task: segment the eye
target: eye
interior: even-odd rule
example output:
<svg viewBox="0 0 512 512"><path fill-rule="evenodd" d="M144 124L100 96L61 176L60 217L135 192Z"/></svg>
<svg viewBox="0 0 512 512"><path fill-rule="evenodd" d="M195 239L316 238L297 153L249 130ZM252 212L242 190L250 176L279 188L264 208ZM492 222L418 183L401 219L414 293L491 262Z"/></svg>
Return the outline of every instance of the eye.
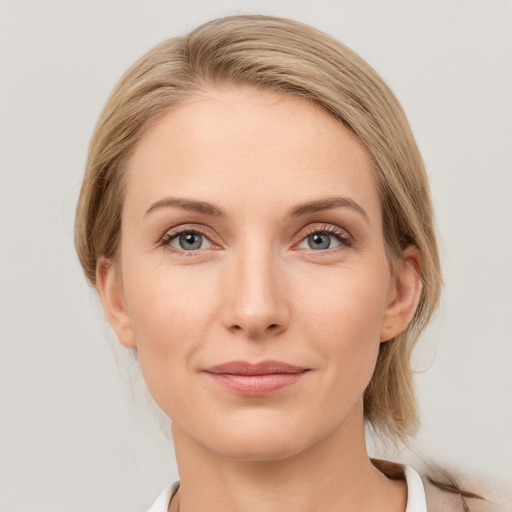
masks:
<svg viewBox="0 0 512 512"><path fill-rule="evenodd" d="M161 241L162 245L172 248L178 251L194 251L202 249L208 249L213 247L213 243L209 241L207 237L198 231L194 230L184 230L176 232L176 231L167 233Z"/></svg>
<svg viewBox="0 0 512 512"><path fill-rule="evenodd" d="M350 235L345 231L339 228L335 228L334 226L324 226L321 228L314 228L308 232L303 240L296 246L301 249L307 249L317 251L323 251L329 249L335 249L341 246L351 247L352 241Z"/></svg>

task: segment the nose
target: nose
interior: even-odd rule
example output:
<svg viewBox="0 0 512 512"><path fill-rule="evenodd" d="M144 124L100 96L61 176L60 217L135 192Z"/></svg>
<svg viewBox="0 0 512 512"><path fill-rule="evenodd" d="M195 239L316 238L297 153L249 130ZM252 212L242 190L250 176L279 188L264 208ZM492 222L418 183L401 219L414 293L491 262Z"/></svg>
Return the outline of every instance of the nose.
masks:
<svg viewBox="0 0 512 512"><path fill-rule="evenodd" d="M251 244L233 255L228 272L229 276L226 281L223 320L224 326L233 333L238 333L252 339L261 339L276 335L285 331L288 327L290 319L290 313L288 305L289 296L286 292L286 284L282 270L271 248L267 246L263 248Z"/></svg>

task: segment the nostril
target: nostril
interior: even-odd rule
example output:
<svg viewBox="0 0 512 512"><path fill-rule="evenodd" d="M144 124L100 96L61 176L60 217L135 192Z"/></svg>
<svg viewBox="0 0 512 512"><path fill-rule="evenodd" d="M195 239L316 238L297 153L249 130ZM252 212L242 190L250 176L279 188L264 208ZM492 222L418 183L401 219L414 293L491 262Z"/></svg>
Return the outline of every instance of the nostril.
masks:
<svg viewBox="0 0 512 512"><path fill-rule="evenodd" d="M233 332L246 332L249 336L254 337L258 337L262 335L271 333L275 333L279 332L281 324L279 323L274 323L265 325L263 322L258 325L254 324L254 325L249 322L247 325L242 323L236 324L235 323L230 326L230 330Z"/></svg>

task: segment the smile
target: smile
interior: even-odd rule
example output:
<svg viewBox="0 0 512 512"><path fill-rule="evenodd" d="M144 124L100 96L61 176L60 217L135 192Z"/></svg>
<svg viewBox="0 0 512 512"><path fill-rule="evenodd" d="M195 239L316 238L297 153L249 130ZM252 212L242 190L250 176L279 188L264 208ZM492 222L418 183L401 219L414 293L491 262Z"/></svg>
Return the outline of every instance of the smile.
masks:
<svg viewBox="0 0 512 512"><path fill-rule="evenodd" d="M210 376L215 382L227 389L236 393L248 396L263 396L278 391L295 383L301 379L309 370L308 368L299 367L276 361L265 361L257 364L253 364L242 361L234 361L205 369L204 372Z"/></svg>

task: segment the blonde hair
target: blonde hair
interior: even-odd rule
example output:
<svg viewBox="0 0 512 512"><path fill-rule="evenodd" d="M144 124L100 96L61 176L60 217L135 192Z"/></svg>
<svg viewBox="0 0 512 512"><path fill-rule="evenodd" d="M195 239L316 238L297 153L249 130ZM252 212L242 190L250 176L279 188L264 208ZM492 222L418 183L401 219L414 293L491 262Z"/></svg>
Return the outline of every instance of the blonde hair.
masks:
<svg viewBox="0 0 512 512"><path fill-rule="evenodd" d="M159 116L194 94L209 87L223 85L249 85L302 97L321 106L355 134L372 159L382 204L383 226L390 265L393 270L405 247L412 244L419 250L422 293L413 319L407 330L381 346L374 374L364 394L365 420L376 432L392 439L404 441L417 430L418 418L410 359L412 349L438 303L441 285L440 268L428 182L421 156L404 113L397 99L376 72L354 52L333 38L307 25L286 19L254 15L221 18L204 24L185 36L166 40L148 52L125 73L111 94L99 118L92 139L76 215L75 240L76 248L87 279L95 286L96 263L99 256L116 259L121 233L124 171L131 152L148 127Z"/></svg>

